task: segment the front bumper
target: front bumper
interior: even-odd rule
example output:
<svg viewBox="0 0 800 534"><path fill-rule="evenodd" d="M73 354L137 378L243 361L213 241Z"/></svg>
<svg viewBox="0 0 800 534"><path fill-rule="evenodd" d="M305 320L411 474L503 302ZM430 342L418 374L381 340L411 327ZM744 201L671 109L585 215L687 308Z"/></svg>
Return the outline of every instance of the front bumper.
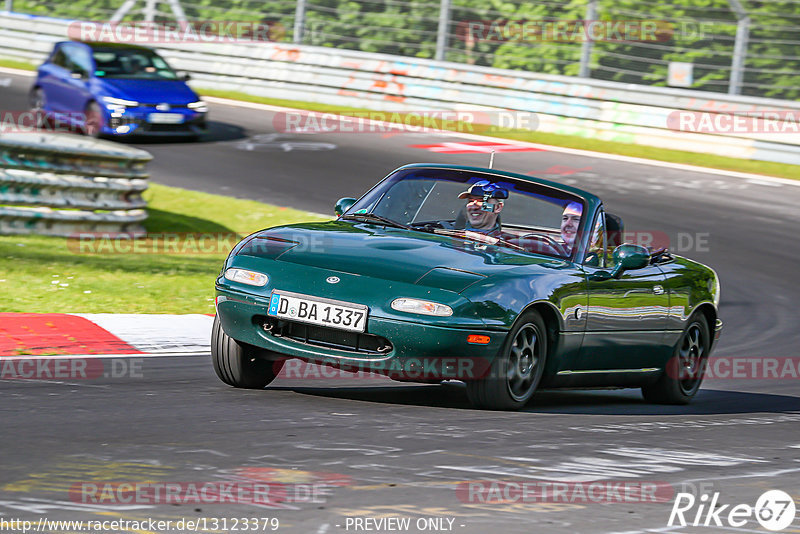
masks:
<svg viewBox="0 0 800 534"><path fill-rule="evenodd" d="M217 315L226 334L238 341L263 348L290 357L351 370L374 372L401 379L443 380L448 379L469 380L485 376L495 356L499 353L506 336L506 331L435 326L412 320L405 321L370 315L367 323L366 334L383 338L389 341L391 348L384 352L365 353L331 347L276 335L265 330L264 325L268 320L269 298L243 294L217 288ZM475 334L489 337L487 344L475 344L467 342L467 336Z"/></svg>
<svg viewBox="0 0 800 534"><path fill-rule="evenodd" d="M151 136L198 135L207 132L206 113L197 112L186 108L175 108L168 113L181 116L180 122L172 123L151 122L150 115L160 115L153 107L143 107L127 108L123 111L117 110L107 110L102 131L104 135L121 137L146 135Z"/></svg>

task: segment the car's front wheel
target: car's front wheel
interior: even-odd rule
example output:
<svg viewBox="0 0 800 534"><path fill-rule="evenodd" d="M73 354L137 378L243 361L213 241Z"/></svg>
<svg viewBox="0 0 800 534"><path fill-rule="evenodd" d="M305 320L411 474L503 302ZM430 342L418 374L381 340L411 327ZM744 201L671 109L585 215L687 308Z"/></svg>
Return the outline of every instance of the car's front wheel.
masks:
<svg viewBox="0 0 800 534"><path fill-rule="evenodd" d="M696 313L690 319L675 347L673 355L668 362L665 370L660 378L654 383L643 386L642 391L644 398L649 402L661 404L688 404L699 389L704 376L710 349L710 337L708 324L702 314Z"/></svg>
<svg viewBox="0 0 800 534"><path fill-rule="evenodd" d="M466 381L468 396L474 407L500 410L513 410L522 408L531 398L536 390L543 375L548 347L545 326L541 317L536 311L529 311L520 316L510 331L500 352L495 358L486 377Z"/></svg>
<svg viewBox="0 0 800 534"><path fill-rule="evenodd" d="M101 108L96 102L90 102L87 106L85 111L84 126L84 131L88 136L96 138L101 136L104 120Z"/></svg>
<svg viewBox="0 0 800 534"><path fill-rule="evenodd" d="M272 382L283 367L284 359L274 358L275 354L269 351L237 342L223 331L218 317L215 317L212 328L211 345L211 355L214 369L217 375L224 383L238 388L255 389L260 389Z"/></svg>
<svg viewBox="0 0 800 534"><path fill-rule="evenodd" d="M37 128L46 128L49 124L45 109L46 107L46 98L43 90L39 87L34 87L29 94L29 105L35 119Z"/></svg>

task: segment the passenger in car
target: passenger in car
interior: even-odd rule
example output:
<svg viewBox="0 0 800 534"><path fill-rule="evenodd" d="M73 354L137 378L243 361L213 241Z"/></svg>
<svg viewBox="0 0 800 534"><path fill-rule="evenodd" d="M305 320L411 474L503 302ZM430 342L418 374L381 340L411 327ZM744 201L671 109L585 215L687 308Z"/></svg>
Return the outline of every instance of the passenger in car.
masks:
<svg viewBox="0 0 800 534"><path fill-rule="evenodd" d="M582 205L576 202L570 202L563 210L561 224L561 237L564 243L566 252L571 253L573 248L582 213Z"/></svg>

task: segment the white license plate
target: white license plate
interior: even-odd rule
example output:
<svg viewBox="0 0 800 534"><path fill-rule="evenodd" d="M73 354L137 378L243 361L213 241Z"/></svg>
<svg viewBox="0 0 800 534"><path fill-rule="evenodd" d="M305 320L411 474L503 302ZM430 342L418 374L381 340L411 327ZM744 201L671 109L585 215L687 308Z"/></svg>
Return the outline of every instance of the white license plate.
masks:
<svg viewBox="0 0 800 534"><path fill-rule="evenodd" d="M322 326L357 332L365 332L368 312L367 306L302 295L288 292L276 291L272 293L268 315L279 318Z"/></svg>
<svg viewBox="0 0 800 534"><path fill-rule="evenodd" d="M149 113L147 119L149 123L158 124L178 124L184 122L184 116L179 113Z"/></svg>

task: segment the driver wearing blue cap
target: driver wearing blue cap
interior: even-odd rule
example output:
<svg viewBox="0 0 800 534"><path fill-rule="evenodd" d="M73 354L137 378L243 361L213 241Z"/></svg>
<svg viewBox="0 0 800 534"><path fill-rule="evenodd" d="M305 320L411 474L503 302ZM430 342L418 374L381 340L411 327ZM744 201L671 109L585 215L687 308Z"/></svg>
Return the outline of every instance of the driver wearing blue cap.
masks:
<svg viewBox="0 0 800 534"><path fill-rule="evenodd" d="M458 195L458 199L468 199L465 207L466 215L466 230L480 232L489 235L499 237L501 233L501 227L499 215L504 206L503 200L508 198L508 190L488 180L482 180L473 184L465 191Z"/></svg>

